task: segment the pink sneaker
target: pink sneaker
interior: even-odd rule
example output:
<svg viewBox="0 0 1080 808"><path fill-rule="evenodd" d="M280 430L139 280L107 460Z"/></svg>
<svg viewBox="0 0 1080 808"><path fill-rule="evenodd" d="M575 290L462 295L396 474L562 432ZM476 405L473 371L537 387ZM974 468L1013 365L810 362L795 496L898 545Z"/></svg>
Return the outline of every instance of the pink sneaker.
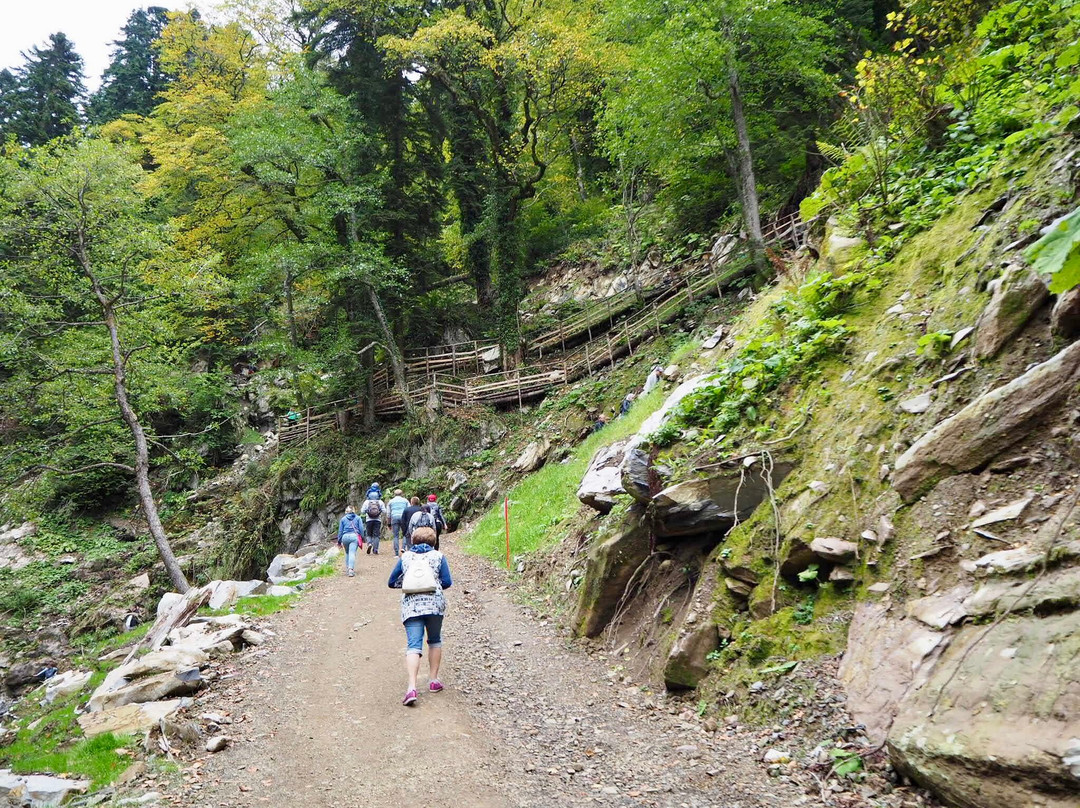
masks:
<svg viewBox="0 0 1080 808"><path fill-rule="evenodd" d="M443 684L438 680L434 680L429 683L429 690L432 692L441 692L444 688Z"/></svg>
<svg viewBox="0 0 1080 808"><path fill-rule="evenodd" d="M403 706L412 706L416 702L418 697L416 689L412 689L407 692L402 702Z"/></svg>

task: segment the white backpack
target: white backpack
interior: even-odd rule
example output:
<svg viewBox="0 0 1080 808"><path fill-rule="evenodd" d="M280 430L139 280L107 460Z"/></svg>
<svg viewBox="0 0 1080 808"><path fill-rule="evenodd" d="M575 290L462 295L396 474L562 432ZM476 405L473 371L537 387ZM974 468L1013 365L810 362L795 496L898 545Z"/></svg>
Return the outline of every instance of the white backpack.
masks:
<svg viewBox="0 0 1080 808"><path fill-rule="evenodd" d="M403 553L402 561L404 572L402 582L402 590L404 594L430 594L437 591L439 583L434 564L427 558L432 555L432 560L441 565L442 555L436 551L430 551L427 553L419 554L412 552Z"/></svg>

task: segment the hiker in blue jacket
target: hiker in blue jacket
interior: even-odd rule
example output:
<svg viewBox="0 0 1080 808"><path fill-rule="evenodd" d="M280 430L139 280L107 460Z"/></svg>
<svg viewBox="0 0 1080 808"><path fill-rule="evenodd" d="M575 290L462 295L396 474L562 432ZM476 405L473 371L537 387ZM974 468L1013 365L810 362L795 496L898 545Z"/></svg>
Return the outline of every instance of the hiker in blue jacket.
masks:
<svg viewBox="0 0 1080 808"><path fill-rule="evenodd" d="M409 500L404 497L401 488L394 491L394 497L387 503L391 524L391 529L393 541L393 549L395 557L399 556L399 550L405 549L405 529L408 524L402 525L402 515L409 506ZM399 546L399 536L401 541Z"/></svg>
<svg viewBox="0 0 1080 808"><path fill-rule="evenodd" d="M352 578L355 574L355 560L358 544L362 544L363 522L355 512L351 505L346 507L345 515L339 520L337 543L345 550L345 559L346 575Z"/></svg>

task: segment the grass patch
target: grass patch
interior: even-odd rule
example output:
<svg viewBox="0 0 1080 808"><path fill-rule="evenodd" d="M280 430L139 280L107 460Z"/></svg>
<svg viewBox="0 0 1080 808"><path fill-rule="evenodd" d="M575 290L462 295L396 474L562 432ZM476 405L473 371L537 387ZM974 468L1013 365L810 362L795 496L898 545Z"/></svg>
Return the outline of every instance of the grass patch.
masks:
<svg viewBox="0 0 1080 808"><path fill-rule="evenodd" d="M550 462L518 483L509 493L511 504L511 551L516 554L531 552L556 540L564 523L570 520L580 507L576 491L592 457L598 448L636 432L647 417L659 408L668 394L658 389L639 399L627 415L617 419L582 442L565 462ZM498 559L505 557L505 528L501 501L483 516L473 529L465 545L467 552Z"/></svg>
<svg viewBox="0 0 1080 808"><path fill-rule="evenodd" d="M130 765L132 759L115 751L136 743L132 737L105 734L90 738L82 738L75 709L80 700L104 679L104 670L99 670L83 692L71 695L52 704L38 704L29 693L20 706L28 706L31 710L15 723L16 737L14 742L0 751L0 765L19 773L41 773L68 774L74 777L90 779L95 789L109 784Z"/></svg>

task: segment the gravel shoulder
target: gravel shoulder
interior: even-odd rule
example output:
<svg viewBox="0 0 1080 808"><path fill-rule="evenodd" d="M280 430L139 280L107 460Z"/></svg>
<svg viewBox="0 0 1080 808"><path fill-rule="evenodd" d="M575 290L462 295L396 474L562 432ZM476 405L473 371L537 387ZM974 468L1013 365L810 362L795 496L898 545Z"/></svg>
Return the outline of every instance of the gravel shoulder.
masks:
<svg viewBox="0 0 1080 808"><path fill-rule="evenodd" d="M421 669L419 705L402 708L404 635L398 614L399 593L385 587L394 556L360 556L357 578L322 578L295 608L271 619L272 642L248 653L197 702L194 714L219 713L233 722L222 727L233 740L225 751L184 764L171 783L141 783L164 792L164 798L186 806L332 805L365 806L434 799L457 808L589 805L747 808L819 804L794 783L769 777L752 746L737 735L706 731L702 723L666 703L664 696L621 681L606 663L569 642L552 623L536 619L513 601L501 571L456 549L451 535L444 543L454 576L444 634L443 693L427 693L426 662Z"/></svg>

